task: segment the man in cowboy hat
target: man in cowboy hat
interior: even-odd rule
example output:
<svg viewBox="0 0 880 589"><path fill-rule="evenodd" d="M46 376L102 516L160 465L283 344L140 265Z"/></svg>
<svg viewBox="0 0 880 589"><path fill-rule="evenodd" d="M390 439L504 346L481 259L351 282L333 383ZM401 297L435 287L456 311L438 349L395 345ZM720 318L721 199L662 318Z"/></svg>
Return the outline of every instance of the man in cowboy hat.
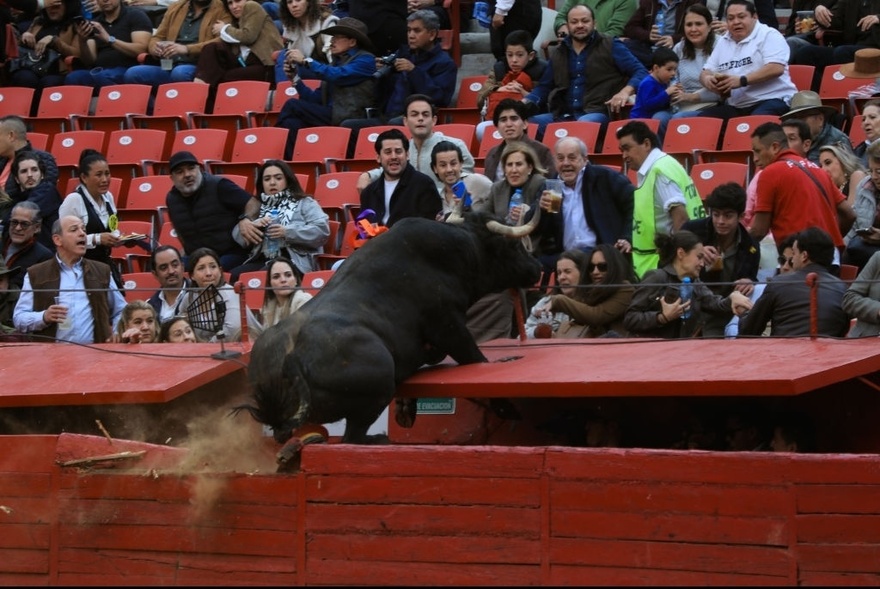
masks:
<svg viewBox="0 0 880 589"><path fill-rule="evenodd" d="M806 122L810 130L810 148L806 155L807 159L818 164L821 147L828 145L837 145L852 153L852 146L848 136L830 122L832 117L838 112L832 107L823 105L821 99L817 93L812 91L798 91L792 98L789 111L780 117L784 121L796 118Z"/></svg>
<svg viewBox="0 0 880 589"><path fill-rule="evenodd" d="M815 65L812 89L818 91L820 86L825 67L836 64L851 64L850 69L858 69L865 72L872 69L873 73L867 77L877 77L880 72L876 60L872 68L862 64L854 63L863 48L880 48L880 0L840 0L834 6L832 11L822 6L816 9L816 20L828 30L841 32L839 38L833 39L833 47L829 43L827 31L825 37L826 45L822 46L807 45L799 48L792 54L790 64ZM873 52L875 61L880 53ZM829 13L831 18L828 22L824 22Z"/></svg>
<svg viewBox="0 0 880 589"><path fill-rule="evenodd" d="M331 35L330 48L332 63L324 64L304 55L300 50L294 49L287 52L285 68L299 94L299 98L290 98L283 106L276 125L290 130L283 159L291 160L297 133L300 129L317 126L339 125L343 120L367 116L367 109L377 107L375 87L376 81L373 75L376 71L376 62L371 41L367 35L367 27L359 20L349 17L338 20L337 24L321 31L322 34ZM300 74L306 77L322 80L321 86L313 91L301 81Z"/></svg>

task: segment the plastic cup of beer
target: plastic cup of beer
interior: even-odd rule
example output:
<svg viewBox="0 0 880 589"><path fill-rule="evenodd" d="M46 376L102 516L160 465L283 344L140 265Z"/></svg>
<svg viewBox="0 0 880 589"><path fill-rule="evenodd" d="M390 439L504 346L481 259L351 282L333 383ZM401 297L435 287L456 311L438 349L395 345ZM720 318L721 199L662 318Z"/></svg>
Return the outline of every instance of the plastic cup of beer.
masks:
<svg viewBox="0 0 880 589"><path fill-rule="evenodd" d="M64 330L68 330L72 328L72 318L70 312L69 306L64 302L60 296L56 296L54 300L55 304L63 307L67 310L67 314L64 320L58 324L58 328Z"/></svg>
<svg viewBox="0 0 880 589"><path fill-rule="evenodd" d="M563 197L563 181L558 179L546 179L544 185L544 191L549 192L551 198L550 205L548 212L553 213L560 213Z"/></svg>
<svg viewBox="0 0 880 589"><path fill-rule="evenodd" d="M171 71L173 68L173 59L167 58L162 58L160 61L160 65L162 70L167 71Z"/></svg>

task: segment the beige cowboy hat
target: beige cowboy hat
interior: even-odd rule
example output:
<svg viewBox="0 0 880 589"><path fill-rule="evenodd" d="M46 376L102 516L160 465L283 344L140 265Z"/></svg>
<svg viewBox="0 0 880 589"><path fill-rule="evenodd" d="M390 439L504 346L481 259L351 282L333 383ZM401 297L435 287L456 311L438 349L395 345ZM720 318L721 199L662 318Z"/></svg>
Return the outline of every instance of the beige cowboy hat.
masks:
<svg viewBox="0 0 880 589"><path fill-rule="evenodd" d="M853 62L842 65L839 70L842 75L852 78L873 78L880 77L880 49L872 48L864 48L856 51Z"/></svg>
<svg viewBox="0 0 880 589"><path fill-rule="evenodd" d="M827 116L832 116L838 111L830 106L823 105L821 99L817 93L812 91L799 91L793 95L790 104L790 110L779 117L783 121L797 116L814 112L821 112Z"/></svg>
<svg viewBox="0 0 880 589"><path fill-rule="evenodd" d="M321 34L330 35L343 35L355 39L359 47L373 53L375 49L368 35L368 27L361 21L351 17L344 17L338 20L336 24L320 31Z"/></svg>

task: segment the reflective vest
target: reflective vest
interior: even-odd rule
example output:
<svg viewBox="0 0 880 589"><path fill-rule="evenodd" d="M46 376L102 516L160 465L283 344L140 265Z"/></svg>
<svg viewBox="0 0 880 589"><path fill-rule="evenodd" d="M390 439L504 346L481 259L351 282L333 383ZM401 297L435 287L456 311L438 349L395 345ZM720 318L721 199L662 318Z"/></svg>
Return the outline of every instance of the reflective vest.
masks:
<svg viewBox="0 0 880 589"><path fill-rule="evenodd" d="M677 185L685 196L688 219L698 219L706 216L700 197L693 182L684 168L671 156L665 154L656 161L649 171L643 183L635 190L634 197L633 226L633 262L636 275L641 279L648 270L657 269L659 258L654 242L655 233L654 190L657 175L661 174Z"/></svg>

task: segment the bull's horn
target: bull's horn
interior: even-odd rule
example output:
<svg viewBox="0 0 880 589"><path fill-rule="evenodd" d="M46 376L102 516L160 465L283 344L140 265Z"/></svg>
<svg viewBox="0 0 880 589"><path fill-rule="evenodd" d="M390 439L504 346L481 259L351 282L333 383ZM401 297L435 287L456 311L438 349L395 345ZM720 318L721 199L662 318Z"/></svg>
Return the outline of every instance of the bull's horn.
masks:
<svg viewBox="0 0 880 589"><path fill-rule="evenodd" d="M487 221L486 226L491 232L502 235L508 236L514 238L520 238L528 236L537 226L541 215L541 210L538 206L532 218L527 224L520 226L509 226L493 220Z"/></svg>
<svg viewBox="0 0 880 589"><path fill-rule="evenodd" d="M464 221L463 212L463 198L459 199L455 199L452 210L444 222L455 224L460 224Z"/></svg>

